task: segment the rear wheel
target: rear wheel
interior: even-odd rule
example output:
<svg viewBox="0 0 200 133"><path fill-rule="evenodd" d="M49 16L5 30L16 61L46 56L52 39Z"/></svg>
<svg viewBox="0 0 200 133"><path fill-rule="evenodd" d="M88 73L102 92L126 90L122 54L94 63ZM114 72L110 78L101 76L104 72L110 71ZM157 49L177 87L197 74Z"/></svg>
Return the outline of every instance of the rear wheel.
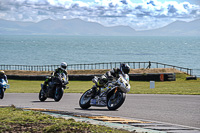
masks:
<svg viewBox="0 0 200 133"><path fill-rule="evenodd" d="M39 95L39 100L43 102L44 101L48 98L44 96L46 95L45 94L43 90L41 88Z"/></svg>
<svg viewBox="0 0 200 133"><path fill-rule="evenodd" d="M4 89L2 87L0 90L0 99L3 99L4 95Z"/></svg>
<svg viewBox="0 0 200 133"><path fill-rule="evenodd" d="M124 102L125 100L126 94L120 91L115 92L117 93L111 92L112 94L109 95L107 102L107 108L110 110L115 110L119 108Z"/></svg>
<svg viewBox="0 0 200 133"><path fill-rule="evenodd" d="M80 107L83 109L89 109L87 108L91 107L90 102L92 95L93 94L91 89L88 90L84 93L83 94L80 99L79 102Z"/></svg>
<svg viewBox="0 0 200 133"><path fill-rule="evenodd" d="M60 100L62 97L64 92L63 88L57 87L56 86L55 96L54 94L54 99L56 102L60 101Z"/></svg>

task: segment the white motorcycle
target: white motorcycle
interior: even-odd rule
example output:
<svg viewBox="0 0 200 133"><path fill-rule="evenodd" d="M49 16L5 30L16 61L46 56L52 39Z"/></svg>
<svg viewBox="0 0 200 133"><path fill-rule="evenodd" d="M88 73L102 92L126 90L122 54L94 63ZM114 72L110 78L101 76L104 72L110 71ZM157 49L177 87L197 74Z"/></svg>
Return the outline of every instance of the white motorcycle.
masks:
<svg viewBox="0 0 200 133"><path fill-rule="evenodd" d="M79 101L79 104L82 109L87 109L92 106L96 106L103 107L108 106L106 107L110 110L115 110L119 108L124 102L126 97L126 92L127 94L130 90L129 77L127 74L120 74L118 79L114 81L110 82L109 82L103 87L99 88L99 92L97 95L93 96L93 92L92 89L87 90L81 97ZM99 78L95 76L92 81L97 85L98 79ZM93 97L95 98L92 98Z"/></svg>

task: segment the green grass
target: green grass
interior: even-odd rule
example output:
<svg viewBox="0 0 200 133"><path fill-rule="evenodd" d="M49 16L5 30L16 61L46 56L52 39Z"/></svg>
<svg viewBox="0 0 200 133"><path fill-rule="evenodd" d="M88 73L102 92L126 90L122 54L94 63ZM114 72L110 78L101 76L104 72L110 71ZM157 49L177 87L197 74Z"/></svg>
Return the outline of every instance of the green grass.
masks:
<svg viewBox="0 0 200 133"><path fill-rule="evenodd" d="M159 82L155 82L155 87L154 89L150 89L150 82L140 81L130 81L131 87L130 94L173 94L196 95L200 95L200 79L196 80L186 80L186 76L188 75L182 74L176 74L176 81L169 81ZM39 93L40 89L40 84L44 82L42 81L37 81L19 80L9 80L10 88L6 90L6 93ZM93 85L92 81L69 81L69 85L68 83L69 89L65 89L65 93L81 93L92 87Z"/></svg>
<svg viewBox="0 0 200 133"><path fill-rule="evenodd" d="M0 108L0 132L71 132L83 132L100 133L105 132L112 133L116 132L123 133L127 133L128 131L113 129L108 127L96 125L93 125L88 123L80 122L76 122L74 119L70 119L66 120L62 118L56 118L46 114L40 113L42 112L28 111L24 111L20 109L18 109L13 106L12 107Z"/></svg>
<svg viewBox="0 0 200 133"><path fill-rule="evenodd" d="M150 82L143 82L139 81L131 82L131 89L130 93L137 94L170 94L193 95L200 95L200 79L194 80L186 80L187 75L183 74L177 74L176 77L176 81L169 81L159 82L155 82L155 87L154 89L150 89Z"/></svg>

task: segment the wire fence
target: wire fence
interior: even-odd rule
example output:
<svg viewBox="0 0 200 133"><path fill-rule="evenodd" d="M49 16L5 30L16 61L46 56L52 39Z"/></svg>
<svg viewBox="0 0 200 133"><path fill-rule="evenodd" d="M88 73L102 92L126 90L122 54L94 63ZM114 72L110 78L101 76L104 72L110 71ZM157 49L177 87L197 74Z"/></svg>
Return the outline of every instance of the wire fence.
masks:
<svg viewBox="0 0 200 133"><path fill-rule="evenodd" d="M193 69L186 68L172 65L156 62L152 62L148 61L150 62L114 62L100 63L82 64L69 64L68 66L68 70L87 70L104 69L110 69L114 68L119 67L121 63L125 63L129 64L129 66L133 69L139 69L144 68L142 69L153 68L170 68L177 69L188 74L189 75L193 75ZM17 70L34 71L53 71L60 66L58 65L22 65L0 65L0 70Z"/></svg>

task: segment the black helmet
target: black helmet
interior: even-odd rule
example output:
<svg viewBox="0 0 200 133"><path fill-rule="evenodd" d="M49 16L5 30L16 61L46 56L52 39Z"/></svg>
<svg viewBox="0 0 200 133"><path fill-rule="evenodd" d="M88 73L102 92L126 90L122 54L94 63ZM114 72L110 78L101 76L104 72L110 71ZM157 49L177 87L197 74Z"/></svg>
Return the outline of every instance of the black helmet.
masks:
<svg viewBox="0 0 200 133"><path fill-rule="evenodd" d="M124 63L120 65L120 70L126 74L128 74L130 71L130 66L128 64L124 64Z"/></svg>

